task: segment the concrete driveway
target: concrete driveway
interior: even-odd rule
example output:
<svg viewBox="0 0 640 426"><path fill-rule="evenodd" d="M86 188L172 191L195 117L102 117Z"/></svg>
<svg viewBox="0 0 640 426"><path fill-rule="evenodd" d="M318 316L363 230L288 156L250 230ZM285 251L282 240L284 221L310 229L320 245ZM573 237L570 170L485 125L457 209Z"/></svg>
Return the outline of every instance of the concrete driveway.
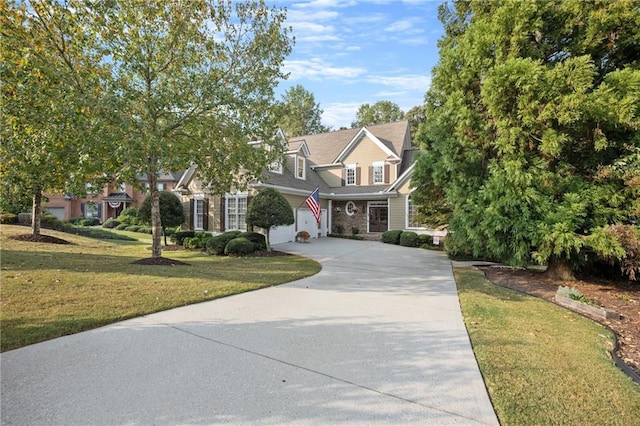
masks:
<svg viewBox="0 0 640 426"><path fill-rule="evenodd" d="M327 238L306 243L278 245L276 249L304 254L323 263L320 274L293 283L154 314L1 354L1 424L46 425L73 425L278 424L376 425L381 424L498 424L485 388L462 320L450 263L441 253L368 242Z"/></svg>

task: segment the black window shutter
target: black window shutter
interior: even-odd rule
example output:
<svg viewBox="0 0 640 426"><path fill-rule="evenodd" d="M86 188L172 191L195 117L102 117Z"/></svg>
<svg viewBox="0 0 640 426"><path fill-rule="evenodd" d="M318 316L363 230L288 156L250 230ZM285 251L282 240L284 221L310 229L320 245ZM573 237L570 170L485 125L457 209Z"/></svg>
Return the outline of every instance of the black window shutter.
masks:
<svg viewBox="0 0 640 426"><path fill-rule="evenodd" d="M219 231L224 233L225 229L225 215L226 211L225 210L225 197L223 196L221 197L220 198L220 218L219 223L220 221L220 227Z"/></svg>
<svg viewBox="0 0 640 426"><path fill-rule="evenodd" d="M195 218L194 220L195 210L195 201L192 197L192 199L190 199L189 216L189 225L191 230L195 229L194 228Z"/></svg>
<svg viewBox="0 0 640 426"><path fill-rule="evenodd" d="M203 204L203 211L204 209L203 216L203 227L205 231L208 231L209 213L208 204L209 206L209 199L205 197Z"/></svg>

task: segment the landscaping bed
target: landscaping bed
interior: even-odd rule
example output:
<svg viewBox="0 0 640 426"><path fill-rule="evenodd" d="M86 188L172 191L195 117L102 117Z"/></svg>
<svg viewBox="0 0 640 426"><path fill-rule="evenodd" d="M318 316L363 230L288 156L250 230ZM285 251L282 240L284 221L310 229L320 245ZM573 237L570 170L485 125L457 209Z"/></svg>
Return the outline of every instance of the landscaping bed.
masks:
<svg viewBox="0 0 640 426"><path fill-rule="evenodd" d="M607 326L614 331L618 340L617 356L625 362L636 374L640 375L640 283L635 283L620 281L616 282L592 278L572 281L559 281L547 279L541 271L495 267L482 267L481 269L489 280L495 284L513 289L536 296L554 303L557 290L560 286L569 286L577 289L588 298L607 310L617 312L622 316L620 320L602 318L584 312L580 313Z"/></svg>

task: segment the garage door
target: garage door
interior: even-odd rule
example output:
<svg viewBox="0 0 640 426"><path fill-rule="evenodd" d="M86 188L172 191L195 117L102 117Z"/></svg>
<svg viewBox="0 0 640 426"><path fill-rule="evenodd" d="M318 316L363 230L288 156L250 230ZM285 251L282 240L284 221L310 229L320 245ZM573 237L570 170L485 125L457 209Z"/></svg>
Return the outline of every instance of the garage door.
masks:
<svg viewBox="0 0 640 426"><path fill-rule="evenodd" d="M281 243L290 242L294 241L295 233L295 228L294 224L289 226L280 226L271 228L269 235L270 239L270 244L276 244Z"/></svg>
<svg viewBox="0 0 640 426"><path fill-rule="evenodd" d="M44 209L44 210L53 215L59 220L63 221L64 220L64 216L65 210L64 212L64 207L48 207Z"/></svg>
<svg viewBox="0 0 640 426"><path fill-rule="evenodd" d="M324 208L321 212L321 224L319 228L316 221L316 220L311 210L305 209L298 209L297 214L297 227L298 231L307 231L311 236L311 238L317 238L319 235L324 238L327 234L327 213Z"/></svg>

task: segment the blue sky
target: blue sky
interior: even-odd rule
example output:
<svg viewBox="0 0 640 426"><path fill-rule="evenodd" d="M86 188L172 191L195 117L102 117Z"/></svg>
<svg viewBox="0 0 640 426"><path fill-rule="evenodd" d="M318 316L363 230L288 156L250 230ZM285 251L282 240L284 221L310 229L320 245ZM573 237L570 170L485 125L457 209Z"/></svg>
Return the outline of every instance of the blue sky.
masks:
<svg viewBox="0 0 640 426"><path fill-rule="evenodd" d="M284 71L291 74L278 88L278 99L290 87L299 84L312 93L323 111L323 123L336 129L342 126L350 127L359 106L364 103L372 104L380 100L389 100L399 105L404 112L412 107L423 103L424 95L430 84L432 68L438 63L437 41L443 34L443 28L437 17L437 9L440 1L418 0L319 0L284 1L273 0L276 6L287 8L287 25L292 27L296 42L292 54L286 59Z"/></svg>

